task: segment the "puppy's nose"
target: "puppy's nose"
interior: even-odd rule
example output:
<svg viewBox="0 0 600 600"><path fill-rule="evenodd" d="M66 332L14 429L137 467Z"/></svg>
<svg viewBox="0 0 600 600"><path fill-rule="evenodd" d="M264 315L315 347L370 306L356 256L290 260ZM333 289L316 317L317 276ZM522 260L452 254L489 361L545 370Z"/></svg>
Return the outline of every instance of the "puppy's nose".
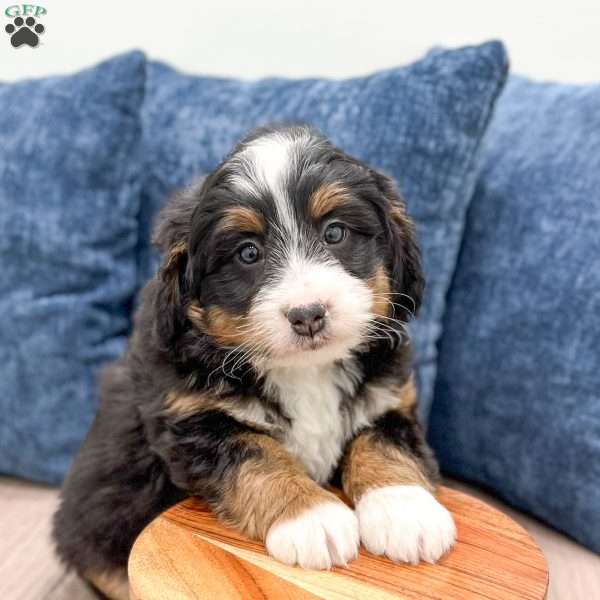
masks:
<svg viewBox="0 0 600 600"><path fill-rule="evenodd" d="M295 307L289 310L287 317L294 331L298 334L304 336L313 336L318 332L322 330L325 324L325 318L326 310L324 305L319 303L314 303L309 305Z"/></svg>

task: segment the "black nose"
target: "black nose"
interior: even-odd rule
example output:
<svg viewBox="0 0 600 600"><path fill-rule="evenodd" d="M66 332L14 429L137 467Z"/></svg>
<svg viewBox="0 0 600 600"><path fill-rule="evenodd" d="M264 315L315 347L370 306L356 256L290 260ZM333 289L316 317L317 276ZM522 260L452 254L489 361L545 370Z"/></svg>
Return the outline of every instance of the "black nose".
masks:
<svg viewBox="0 0 600 600"><path fill-rule="evenodd" d="M318 303L296 307L289 310L287 317L294 331L298 334L304 336L313 336L318 332L322 330L325 324L325 317L326 309L322 304Z"/></svg>

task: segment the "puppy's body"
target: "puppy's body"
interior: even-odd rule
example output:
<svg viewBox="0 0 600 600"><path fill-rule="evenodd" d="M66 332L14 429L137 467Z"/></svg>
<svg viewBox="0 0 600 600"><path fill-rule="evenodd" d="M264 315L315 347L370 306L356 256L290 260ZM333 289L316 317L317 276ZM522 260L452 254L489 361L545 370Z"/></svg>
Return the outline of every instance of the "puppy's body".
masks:
<svg viewBox="0 0 600 600"><path fill-rule="evenodd" d="M414 417L416 399L410 375L410 347L404 325L419 306L422 289L418 249L403 205L389 180L340 151L312 129L297 127L253 133L204 183L175 198L162 214L155 239L165 256L159 275L147 284L127 352L104 376L99 413L65 483L53 530L61 558L111 595L122 597L105 583L122 580L132 542L146 524L168 506L192 493L204 497L224 521L263 541L272 555L285 562L319 569L345 563L356 555L359 537L369 550L401 561L435 560L452 544L455 529L448 514L432 497L438 470ZM356 514L320 485L337 478L356 507Z"/></svg>

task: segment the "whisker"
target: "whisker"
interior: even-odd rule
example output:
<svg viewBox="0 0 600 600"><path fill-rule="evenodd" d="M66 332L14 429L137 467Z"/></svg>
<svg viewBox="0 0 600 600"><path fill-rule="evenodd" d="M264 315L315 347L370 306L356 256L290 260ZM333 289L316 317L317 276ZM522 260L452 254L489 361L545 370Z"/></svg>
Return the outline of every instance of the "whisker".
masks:
<svg viewBox="0 0 600 600"><path fill-rule="evenodd" d="M396 322L400 326L400 330L392 327L391 324L375 320L369 323L366 330L368 334L385 334L388 338L391 344L393 344L393 340L392 336L396 337L399 343L405 343L410 339L404 322L395 320L390 318L391 320ZM380 339L384 339L380 335Z"/></svg>
<svg viewBox="0 0 600 600"><path fill-rule="evenodd" d="M258 353L261 349L262 345L257 343L249 347L236 359L231 368L230 371L233 377L233 374L240 364L241 365L245 361L247 362L249 358L254 355L258 355Z"/></svg>
<svg viewBox="0 0 600 600"><path fill-rule="evenodd" d="M386 292L382 293L373 293L373 297L383 299L387 299L393 306L398 306L407 311L411 316L411 318L415 318L416 307L416 303L414 299L409 295L402 292ZM412 305L412 309L405 305L397 302L393 302L389 300L388 296L400 296L406 298L410 301Z"/></svg>
<svg viewBox="0 0 600 600"><path fill-rule="evenodd" d="M380 324L376 324L372 321L369 325L369 329L367 329L367 333L373 333L384 334L388 339L391 345L393 343L393 338L392 336L393 330L383 327L379 327ZM385 339L383 336L377 336L381 339Z"/></svg>

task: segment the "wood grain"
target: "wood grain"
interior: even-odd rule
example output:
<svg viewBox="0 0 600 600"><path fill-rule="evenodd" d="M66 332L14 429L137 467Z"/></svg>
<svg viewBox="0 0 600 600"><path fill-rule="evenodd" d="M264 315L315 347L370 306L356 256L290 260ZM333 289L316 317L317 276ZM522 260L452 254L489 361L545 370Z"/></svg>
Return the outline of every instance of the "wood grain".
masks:
<svg viewBox="0 0 600 600"><path fill-rule="evenodd" d="M167 511L150 524L138 538L130 555L129 572L131 595L133 600L196 599L208 600L309 599L319 598L340 600L353 599L379 600L416 598L454 600L476 599L497 600L540 600L545 597L548 581L548 572L543 554L526 531L506 515L478 500L458 491L442 488L438 498L454 515L458 532L458 541L454 549L436 565L422 564L415 566L396 564L382 557L376 557L361 549L360 557L345 568L335 568L328 572L310 571L284 565L267 556L263 545L221 525L205 504L196 499L188 499Z"/></svg>

